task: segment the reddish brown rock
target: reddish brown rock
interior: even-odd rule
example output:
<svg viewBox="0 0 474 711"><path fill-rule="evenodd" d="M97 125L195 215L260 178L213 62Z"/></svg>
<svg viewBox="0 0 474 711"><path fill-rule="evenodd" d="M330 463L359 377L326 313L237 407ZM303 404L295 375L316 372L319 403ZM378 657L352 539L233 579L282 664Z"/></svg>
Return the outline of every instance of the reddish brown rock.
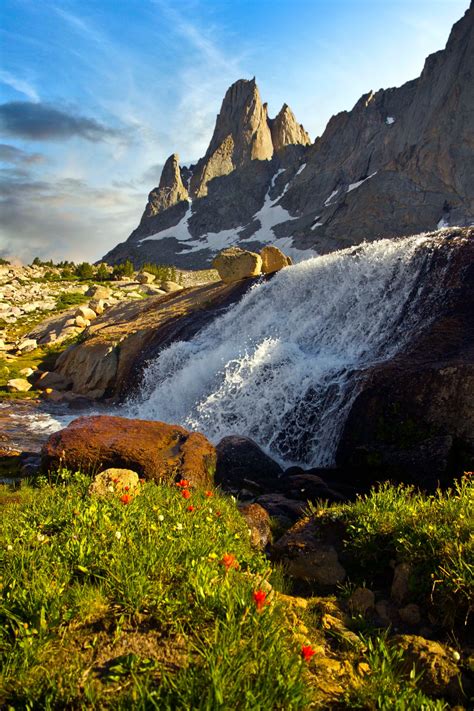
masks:
<svg viewBox="0 0 474 711"><path fill-rule="evenodd" d="M42 449L42 468L47 471L62 466L75 470L92 472L112 467L133 470L146 479L164 483L183 478L189 480L191 486L212 486L216 458L215 449L202 434L189 432L180 426L166 423L106 416L79 417L66 428L52 435Z"/></svg>

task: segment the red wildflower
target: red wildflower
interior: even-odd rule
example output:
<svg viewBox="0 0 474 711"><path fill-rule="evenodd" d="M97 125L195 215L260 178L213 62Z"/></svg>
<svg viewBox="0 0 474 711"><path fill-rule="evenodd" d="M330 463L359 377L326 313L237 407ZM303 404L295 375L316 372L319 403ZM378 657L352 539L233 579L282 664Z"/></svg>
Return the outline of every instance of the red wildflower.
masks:
<svg viewBox="0 0 474 711"><path fill-rule="evenodd" d="M139 480L140 484L145 484L145 480L146 481L144 478L140 478Z"/></svg>
<svg viewBox="0 0 474 711"><path fill-rule="evenodd" d="M211 497L213 496L213 492L209 490L205 491L205 496L207 497Z"/></svg>
<svg viewBox="0 0 474 711"><path fill-rule="evenodd" d="M185 479L182 479L178 482L176 482L176 486L182 488L187 488L189 485L189 481Z"/></svg>
<svg viewBox="0 0 474 711"><path fill-rule="evenodd" d="M195 508L193 505L190 505L187 507L187 511L192 512L196 509Z"/></svg>
<svg viewBox="0 0 474 711"><path fill-rule="evenodd" d="M216 513L216 517L221 517L222 514L221 511L217 511Z"/></svg>
<svg viewBox="0 0 474 711"><path fill-rule="evenodd" d="M123 504L128 504L131 502L132 498L129 494L125 494L121 496L120 501Z"/></svg>
<svg viewBox="0 0 474 711"><path fill-rule="evenodd" d="M301 650L301 655L303 659L305 662L309 662L314 654L316 653L314 649L309 645L302 645Z"/></svg>
<svg viewBox="0 0 474 711"><path fill-rule="evenodd" d="M253 592L253 598L258 612L262 611L266 601L267 595L263 590L259 589L259 590Z"/></svg>
<svg viewBox="0 0 474 711"><path fill-rule="evenodd" d="M124 489L127 493L130 489L130 486L126 485L124 488Z"/></svg>
<svg viewBox="0 0 474 711"><path fill-rule="evenodd" d="M220 562L220 564L224 566L226 570L227 571L232 568L237 569L239 568L239 564L237 560L233 554L231 554L225 553L222 558Z"/></svg>
<svg viewBox="0 0 474 711"><path fill-rule="evenodd" d="M184 489L183 488L182 493L183 498L188 499L191 497L191 493L188 489Z"/></svg>

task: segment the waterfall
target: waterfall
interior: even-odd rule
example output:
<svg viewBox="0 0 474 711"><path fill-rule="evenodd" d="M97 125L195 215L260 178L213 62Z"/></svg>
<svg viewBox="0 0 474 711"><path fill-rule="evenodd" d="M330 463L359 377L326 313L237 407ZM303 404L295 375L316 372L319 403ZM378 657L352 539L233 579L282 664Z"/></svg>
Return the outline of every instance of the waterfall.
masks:
<svg viewBox="0 0 474 711"><path fill-rule="evenodd" d="M128 415L161 420L203 432L214 442L231 433L250 436L280 462L324 467L333 465L340 435L352 403L359 392L367 369L392 357L427 323L436 309L442 291L441 278L433 278L431 271L432 261L439 250L432 238L419 236L395 240L380 240L308 260L281 271L270 280L256 284L243 298L187 342L174 342L146 367L139 395L128 404Z"/></svg>

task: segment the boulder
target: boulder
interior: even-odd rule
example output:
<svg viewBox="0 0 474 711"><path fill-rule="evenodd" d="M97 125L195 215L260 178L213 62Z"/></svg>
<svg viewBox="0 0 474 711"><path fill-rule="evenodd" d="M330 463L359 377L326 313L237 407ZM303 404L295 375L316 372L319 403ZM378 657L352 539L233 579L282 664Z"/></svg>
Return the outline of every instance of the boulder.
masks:
<svg viewBox="0 0 474 711"><path fill-rule="evenodd" d="M97 315L96 314L92 309L87 306L81 306L76 310L75 315L75 317L81 317L89 321L91 321L95 319Z"/></svg>
<svg viewBox="0 0 474 711"><path fill-rule="evenodd" d="M250 438L234 435L230 435L222 439L216 447L217 456L216 477L216 483L226 489L239 490L243 488L252 488L261 492L267 490L274 491L277 479L282 475L283 471L279 464L269 456Z"/></svg>
<svg viewBox="0 0 474 711"><path fill-rule="evenodd" d="M373 609L375 605L375 596L372 590L365 587L357 587L351 595L348 602L350 610L354 614L365 615L368 611Z"/></svg>
<svg viewBox="0 0 474 711"><path fill-rule="evenodd" d="M88 327L90 324L90 320L86 319L82 316L81 317L80 315L75 317L74 322L75 326L82 329Z"/></svg>
<svg viewBox="0 0 474 711"><path fill-rule="evenodd" d="M287 258L281 250L274 246L270 245L265 247L259 252L262 260L262 265L261 269L262 273L273 273L278 271L287 266L288 266Z"/></svg>
<svg viewBox="0 0 474 711"><path fill-rule="evenodd" d="M315 583L324 587L335 587L345 579L346 572L340 562L336 548L331 539L312 517L311 519L300 520L272 546L272 558L283 564L286 571L291 577Z"/></svg>
<svg viewBox="0 0 474 711"><path fill-rule="evenodd" d="M106 302L102 299L92 299L89 303L89 308L90 308L98 315L99 315L103 314L106 307Z"/></svg>
<svg viewBox="0 0 474 711"><path fill-rule="evenodd" d="M182 286L172 281L168 280L162 282L160 287L163 292L168 293L173 293L179 291L180 291L184 288Z"/></svg>
<svg viewBox="0 0 474 711"><path fill-rule="evenodd" d="M256 503L244 504L239 506L239 511L245 519L249 528L252 546L262 550L272 541L271 523L269 514L263 507Z"/></svg>
<svg viewBox="0 0 474 711"><path fill-rule="evenodd" d="M136 277L136 281L141 284L150 284L154 282L156 278L156 276L150 273L145 271L140 271Z"/></svg>
<svg viewBox="0 0 474 711"><path fill-rule="evenodd" d="M25 378L27 378L29 377L35 372L33 368L29 367L25 367L19 371L20 375L21 375Z"/></svg>
<svg viewBox="0 0 474 711"><path fill-rule="evenodd" d="M104 396L110 384L115 378L118 366L118 354L116 345L98 342L84 348L73 347L63 352L56 362L56 372L65 378L71 380L73 390L91 397L93 392L96 398Z"/></svg>
<svg viewBox="0 0 474 711"><path fill-rule="evenodd" d="M30 352L34 350L38 347L38 345L36 339L27 338L19 343L17 347L20 352L25 353Z"/></svg>
<svg viewBox="0 0 474 711"><path fill-rule="evenodd" d="M53 389L59 391L68 390L72 385L72 380L56 372L47 371L40 374L40 375L35 382L35 387L40 390Z"/></svg>
<svg viewBox="0 0 474 711"><path fill-rule="evenodd" d="M110 298L112 293L110 288L103 286L99 286L95 285L97 286L92 286L86 290L86 296L90 297L97 300L101 299L106 300Z"/></svg>
<svg viewBox="0 0 474 711"><path fill-rule="evenodd" d="M262 259L260 255L237 247L230 247L220 252L214 259L212 263L213 268L217 270L221 280L226 283L230 283L244 279L261 275Z"/></svg>
<svg viewBox="0 0 474 711"><path fill-rule="evenodd" d="M109 468L97 474L89 488L89 494L100 497L117 496L121 496L126 493L134 494L139 487L140 483L137 473L129 469Z"/></svg>
<svg viewBox="0 0 474 711"><path fill-rule="evenodd" d="M397 564L394 570L394 575L391 590L391 597L397 604L403 604L408 598L410 589L409 586L411 571L411 566L407 563L404 562Z"/></svg>
<svg viewBox="0 0 474 711"><path fill-rule="evenodd" d="M138 473L140 477L158 482L170 483L177 479L186 479L194 486L212 486L216 458L215 449L202 434L189 432L180 426L158 422L107 416L80 417L67 427L52 435L42 448L42 469L48 471L61 465L73 470L92 471L105 468L121 468L130 469Z"/></svg>
<svg viewBox="0 0 474 711"><path fill-rule="evenodd" d="M460 674L460 670L457 663L459 656L456 651L435 641L414 635L398 635L391 640L391 644L403 651L405 672L410 673L414 666L417 672L422 674L418 684L423 691L431 696L440 696L447 697L453 701L462 701L463 697Z"/></svg>
<svg viewBox="0 0 474 711"><path fill-rule="evenodd" d="M26 379L22 378L15 378L7 381L7 387L10 392L26 392L32 389L32 385Z"/></svg>
<svg viewBox="0 0 474 711"><path fill-rule="evenodd" d="M398 613L401 620L406 624L410 626L414 626L418 625L421 621L421 611L418 605L414 603L411 603L399 609Z"/></svg>

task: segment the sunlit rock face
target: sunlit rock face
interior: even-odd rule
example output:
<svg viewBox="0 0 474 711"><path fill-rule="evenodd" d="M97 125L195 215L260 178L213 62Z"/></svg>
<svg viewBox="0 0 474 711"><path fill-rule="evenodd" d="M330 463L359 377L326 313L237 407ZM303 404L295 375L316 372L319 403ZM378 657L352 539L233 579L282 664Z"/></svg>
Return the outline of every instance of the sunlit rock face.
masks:
<svg viewBox="0 0 474 711"><path fill-rule="evenodd" d="M408 235L451 226L468 226L474 222L474 118L474 7L453 27L446 48L428 57L420 77L397 88L365 93L351 110L332 116L322 136L312 142L286 103L274 119L270 119L254 79L236 81L226 92L208 149L195 166L179 167L176 154L167 160L159 186L152 191L141 222L128 239L104 257L112 264L131 257L137 267L150 260L186 268L208 267L218 251L234 245L254 252L272 243L296 261L377 238Z"/></svg>

